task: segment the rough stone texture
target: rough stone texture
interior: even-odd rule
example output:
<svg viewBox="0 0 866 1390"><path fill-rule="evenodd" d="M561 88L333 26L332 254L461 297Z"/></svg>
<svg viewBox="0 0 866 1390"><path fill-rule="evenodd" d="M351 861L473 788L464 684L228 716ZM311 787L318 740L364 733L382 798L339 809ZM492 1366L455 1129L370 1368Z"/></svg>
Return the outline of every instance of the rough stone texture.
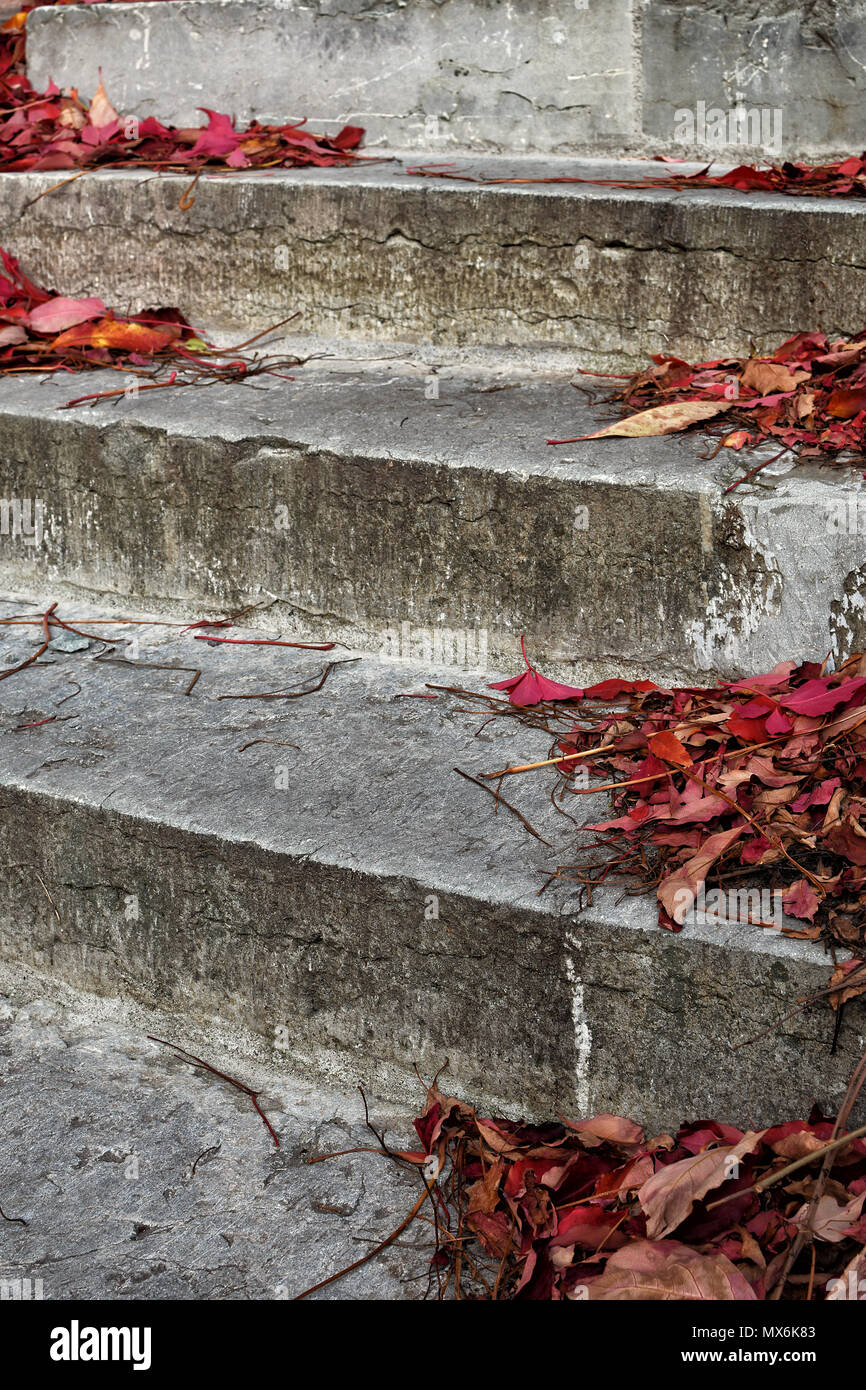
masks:
<svg viewBox="0 0 866 1390"><path fill-rule="evenodd" d="M702 158L770 154L789 158L851 154L862 147L862 110L866 88L866 4L861 0L723 0L548 0L528 6L515 0L279 0L187 0L169 5L102 5L42 10L27 22L30 80L95 89L101 64L110 94L121 110L186 124L199 124L202 105L268 121L308 117L314 126L332 131L346 120L366 126L369 145L426 150L434 158L458 149L569 154L680 152ZM722 144L682 140L675 112L706 107L780 112L779 145L733 134Z"/></svg>
<svg viewBox="0 0 866 1390"><path fill-rule="evenodd" d="M652 901L605 892L581 915L575 887L561 884L538 896L546 872L573 859L575 830L550 804L548 781L528 777L508 791L552 848L529 836L520 822L451 770L486 771L547 752L548 739L501 721L480 725L452 699L394 701L394 694L422 689L433 673L367 659L335 670L323 690L296 701L219 701L219 694L270 691L314 683L328 656L269 648L211 647L171 628L112 630L113 643L138 635L137 661L202 667L204 675L186 699L186 673L93 663L94 652L61 653L0 683L0 955L103 996L121 995L232 1036L247 1055L272 1060L276 1043L297 1071L326 1074L347 1090L362 1076L372 1093L417 1106L416 1064L429 1077L449 1058L449 1083L484 1106L520 1113L619 1111L658 1129L676 1116L709 1114L757 1123L804 1113L814 1097L835 1104L864 1045L863 1003L848 1007L836 1056L830 1054L831 1014L823 1007L795 1016L750 1048L731 1051L828 979L828 961L812 945L746 926L692 927L675 936L657 928ZM16 732L55 713L76 682L82 690L60 710L74 719ZM8 629L5 645L27 651L28 629ZM298 748L261 744L239 749L261 737L287 741ZM604 797L589 799L592 819L605 809Z"/></svg>
<svg viewBox="0 0 866 1390"><path fill-rule="evenodd" d="M206 1036L194 1049L208 1061L263 1092L261 1102L282 1142L277 1150L248 1099L224 1082L177 1060L169 1050L147 1040L165 1020L128 1008L95 1009L92 999L71 997L54 983L38 994L34 978L4 969L0 995L0 1204L7 1216L26 1219L28 1225L1 1223L0 1284L12 1280L11 1291L48 1300L237 1300L290 1298L355 1260L394 1229L418 1197L418 1179L401 1167L364 1153L310 1166L312 1156L376 1142L364 1126L360 1097L342 1095L225 1055ZM399 1300L422 1297L426 1287L427 1243L418 1226L382 1256L313 1298ZM393 1141L408 1137L408 1121L376 1103L371 1116L388 1127ZM183 1026L176 1040L192 1045Z"/></svg>
<svg viewBox="0 0 866 1390"><path fill-rule="evenodd" d="M708 463L702 438L588 441L554 450L545 438L587 433L610 417L564 380L530 379L510 369L473 376L446 368L434 377L433 359L334 370L312 364L297 369L295 381L151 395L67 413L54 409L71 395L115 384L101 376L0 382L0 464L9 512L0 542L0 577L44 591L62 586L175 604L182 616L204 604L226 611L277 600L267 617L308 641L330 636L376 652L479 669L517 669L522 631L547 664L581 683L625 672L688 681L771 668L780 657L841 658L866 644L863 560L866 507L859 470L801 465L725 496L722 488L745 470L743 460L727 453ZM42 544L14 534L14 499L45 507Z"/></svg>
<svg viewBox="0 0 866 1390"><path fill-rule="evenodd" d="M672 150L677 145L675 111L697 107L698 102L727 112L735 108L779 110L782 144L765 152L780 157L844 155L861 152L863 144L863 109L866 98L866 4L861 0L849 0L843 5L831 0L710 0L697 5L684 0L647 0L643 12L643 131ZM690 157L718 150L680 143ZM760 146L748 144L745 151L761 153Z"/></svg>
<svg viewBox="0 0 866 1390"><path fill-rule="evenodd" d="M335 130L347 122L366 128L368 144L451 152L456 147L488 150L562 152L619 148L631 133L635 121L631 0L538 0L530 6L516 0L317 0L175 0L169 5L82 6L28 20L28 73L39 91L52 76L61 86L94 91L102 68L108 92L118 109L184 126L201 124L203 106L266 122L308 119L312 129Z"/></svg>
<svg viewBox="0 0 866 1390"><path fill-rule="evenodd" d="M750 341L771 350L787 335L812 325L848 333L866 321L865 205L851 202L726 193L612 189L589 184L479 185L410 177L400 161L360 169L299 171L260 176L202 177L189 212L177 206L189 179L119 171L88 175L32 202L57 181L54 173L1 175L0 243L19 256L30 274L68 294L97 292L118 310L176 303L204 329L225 329L238 341L298 311L301 332L441 344L554 345L579 349L581 366L608 369L641 364L661 349L694 359L748 352ZM495 177L561 175L608 179L657 173L659 167L490 158L464 166Z"/></svg>

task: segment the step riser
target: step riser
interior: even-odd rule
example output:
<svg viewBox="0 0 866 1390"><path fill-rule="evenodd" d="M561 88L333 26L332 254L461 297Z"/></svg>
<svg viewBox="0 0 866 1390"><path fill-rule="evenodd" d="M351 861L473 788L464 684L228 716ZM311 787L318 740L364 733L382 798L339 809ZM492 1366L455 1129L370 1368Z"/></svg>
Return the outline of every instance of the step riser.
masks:
<svg viewBox="0 0 866 1390"><path fill-rule="evenodd" d="M830 1013L822 1008L785 1024L783 1032L730 1056L727 1045L757 1033L797 997L825 986L827 965L730 951L665 933L553 917L429 890L410 879L384 879L237 845L28 792L4 792L0 799L4 871L0 877L0 953L98 995L120 995L186 1018L247 1030L261 1039L259 1056L352 1086L359 1081L382 1097L409 1102L417 1093L416 1065L429 1078L448 1058L448 1086L486 1106L542 1117L558 1107L571 1114L615 1110L660 1129L677 1116L711 1115L764 1124L805 1110L815 1096L832 1109L862 1048L862 1019L854 1007L835 1058L829 1055ZM61 921L56 920L36 872L50 891ZM426 920L435 900L439 920Z"/></svg>
<svg viewBox="0 0 866 1390"><path fill-rule="evenodd" d="M605 0L604 7L544 0L541 6L491 5L480 0L452 0L446 5L415 0L408 6L351 4L337 11L332 4L270 3L184 4L174 0L170 8L129 5L119 14L104 7L64 16L63 23L28 20L28 73L40 91L51 76L62 86L77 86L83 93L95 90L101 66L109 96L120 110L185 126L200 125L203 106L235 114L242 123L308 119L312 129L358 123L368 131L368 143L445 150L455 147L569 152L587 148L617 148L630 139L636 123L631 53L633 43L630 0Z"/></svg>
<svg viewBox="0 0 866 1390"><path fill-rule="evenodd" d="M331 385L309 385L300 368L295 388L316 414L313 438L332 425L334 448L229 440L205 433L192 438L123 419L125 409L32 416L16 411L17 394L0 414L0 452L6 501L18 499L25 530L27 504L43 506L43 537L15 535L11 509L0 539L0 571L9 589L43 593L68 582L95 593L173 601L193 616L201 605L235 612L250 603L278 598L268 620L308 640L339 640L391 658L501 672L519 666L518 641L524 630L545 664L581 681L623 672L690 681L770 668L782 656L843 658L866 644L863 549L866 508L848 470L824 470L818 478L777 479L771 493L723 495L720 483L693 463L698 442L652 441L661 469L655 480L636 462L630 442L603 441L572 463L569 450L556 451L557 477L434 462L390 455L387 443L422 422L457 458L464 435L447 435L466 402L510 402L524 413L528 463L544 454L543 428L563 419L573 393L565 385L540 409L529 388L491 396L467 394L455 381L443 380L438 409L424 399L423 380L381 390L378 456L340 449L344 423ZM342 401L365 400L361 381L341 387ZM39 390L59 401L74 387L65 381Z"/></svg>
<svg viewBox="0 0 866 1390"><path fill-rule="evenodd" d="M95 89L101 65L110 95L120 109L184 125L199 124L201 105L235 113L241 121L308 117L314 126L361 123L374 143L448 153L456 148L567 153L588 150L683 153L695 158L793 157L860 151L866 53L861 16L790 4L778 15L744 0L714 12L673 0L546 0L542 3L495 5L479 0L413 0L410 5L353 0L337 9L331 0L227 0L196 4L174 1L170 6L125 5L121 12L107 5L42 10L28 17L28 63L31 80L40 90L50 77L89 94Z"/></svg>
<svg viewBox="0 0 866 1390"><path fill-rule="evenodd" d="M325 170L266 178L201 179L190 212L177 207L189 179L90 175L23 207L57 180L55 175L14 175L5 183L0 239L38 280L71 295L98 293L119 311L174 303L205 328L234 334L236 342L298 311L297 330L356 338L460 345L575 346L579 365L605 369L641 365L655 352L671 351L692 360L773 348L788 334L821 324L827 331L851 332L866 319L866 270L862 265L863 207L802 207L802 200L748 201L747 196L650 194L583 188L579 195L546 188L482 188L403 177L397 168L383 166L354 175Z"/></svg>

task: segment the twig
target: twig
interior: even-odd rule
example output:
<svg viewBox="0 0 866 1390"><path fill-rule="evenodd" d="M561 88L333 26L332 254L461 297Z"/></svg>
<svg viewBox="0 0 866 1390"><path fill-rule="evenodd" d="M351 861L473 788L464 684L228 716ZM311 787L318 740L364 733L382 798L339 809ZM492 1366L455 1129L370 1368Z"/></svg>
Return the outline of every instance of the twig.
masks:
<svg viewBox="0 0 866 1390"><path fill-rule="evenodd" d="M271 744L279 746L287 746L297 751L301 751L299 746L289 742L265 738L257 738L241 746L237 751L241 752L252 746L259 744Z"/></svg>
<svg viewBox="0 0 866 1390"><path fill-rule="evenodd" d="M98 656L94 659L100 664L124 664L131 667L145 669L169 670L193 673L193 677L183 693L188 696L192 691L201 675L201 669L181 666L172 664L150 663L130 660L126 658L104 657Z"/></svg>
<svg viewBox="0 0 866 1390"><path fill-rule="evenodd" d="M48 889L38 872L34 870L34 874L41 886L54 912L57 922L61 922L60 914Z"/></svg>
<svg viewBox="0 0 866 1390"><path fill-rule="evenodd" d="M549 848L554 847L537 832L519 810L501 796L499 792L494 790L481 781L462 770L456 767L452 769L468 781L473 783L489 793L497 803L504 806L515 814L529 832L538 840Z"/></svg>
<svg viewBox="0 0 866 1390"><path fill-rule="evenodd" d="M49 620L57 606L56 602L51 604L42 616L41 620L45 639L36 652L22 662L10 668L0 671L0 681L28 667L39 659L49 647L51 639Z"/></svg>
<svg viewBox="0 0 866 1390"><path fill-rule="evenodd" d="M409 1213L395 1230L372 1250L358 1260L325 1279L305 1290L297 1296L294 1301L299 1301L328 1286L358 1268L366 1264L391 1245L415 1219L428 1196L427 1185L425 1181L425 1189Z"/></svg>
<svg viewBox="0 0 866 1390"><path fill-rule="evenodd" d="M507 767L496 772L481 774L485 779L495 780L505 776L537 769L543 767L593 756L616 748L616 743L608 743L587 750L522 765ZM600 790L603 788L596 788L593 790Z"/></svg>
<svg viewBox="0 0 866 1390"><path fill-rule="evenodd" d="M331 671L338 666L355 662L361 660L361 657L327 663L319 681L309 689L295 692L262 692L247 694L225 694L217 696L218 700L240 699L244 700L263 699L284 699L301 698L316 692L322 689Z"/></svg>
<svg viewBox="0 0 866 1390"><path fill-rule="evenodd" d="M315 644L269 639L245 639L218 637L214 637L207 634L196 634L193 640L198 640L222 644L275 646L297 648L306 650L323 651L329 651L335 647L336 643L332 642L321 644Z"/></svg>
<svg viewBox="0 0 866 1390"><path fill-rule="evenodd" d="M0 1216L5 1221L11 1224L20 1224L26 1227L28 1223L25 1219L10 1217L6 1215L0 1206Z"/></svg>
<svg viewBox="0 0 866 1390"><path fill-rule="evenodd" d="M155 1037L147 1034L148 1039L173 1049L178 1059L194 1066L198 1066L230 1084L250 1098L256 1111L263 1121L275 1144L279 1148L279 1139L270 1122L258 1103L258 1096L262 1093L252 1089L235 1078L217 1069L207 1062L199 1058L172 1042Z"/></svg>

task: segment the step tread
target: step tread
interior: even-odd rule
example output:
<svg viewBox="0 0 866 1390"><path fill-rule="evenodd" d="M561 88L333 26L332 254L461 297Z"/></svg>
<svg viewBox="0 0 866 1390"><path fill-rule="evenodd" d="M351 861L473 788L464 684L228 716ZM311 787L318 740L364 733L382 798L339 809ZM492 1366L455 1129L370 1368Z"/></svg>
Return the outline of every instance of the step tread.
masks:
<svg viewBox="0 0 866 1390"><path fill-rule="evenodd" d="M0 785L69 802L87 803L109 813L214 837L227 845L253 844L266 850L393 880L407 877L424 886L571 920L578 912L578 889L562 883L538 896L546 874L568 860L574 845L572 824L552 808L545 774L514 779L504 791L552 847L541 845L505 810L495 817L492 799L453 772L458 765L473 776L511 763L548 757L550 738L508 720L496 721L473 737L483 718L459 713L460 699L394 700L399 693L429 694L428 681L485 691L484 679L446 669L434 671L343 651L317 653L278 648L214 646L171 628L111 628L112 640L139 635L141 660L203 670L191 697L182 694L189 675L98 663L90 655L51 653L51 666L39 663L0 683ZM689 938L790 959L819 960L822 954L813 945L747 927L690 927L678 936L684 947ZM624 929L657 930L653 897L629 899L612 908L613 893L602 892L580 921L613 920ZM322 691L292 702L219 700L219 695L312 686L332 659L353 662L334 669ZM13 733L15 724L51 716L73 677L83 690L64 710L76 717L62 724ZM602 793L573 813L580 822L606 816L609 799ZM21 657L37 639L11 635L24 629L2 630L4 649ZM241 746L260 737L297 742L300 752L263 743L240 754ZM274 789L275 764L287 768L288 787ZM3 603L0 616L26 611L12 601Z"/></svg>
<svg viewBox="0 0 866 1390"><path fill-rule="evenodd" d="M29 1223L5 1225L0 1280L33 1280L31 1296L46 1299L289 1299L358 1259L357 1238L385 1239L417 1197L417 1177L406 1169L363 1152L310 1167L309 1157L371 1144L357 1091L338 1093L286 1072L275 1052L271 1070L228 1054L210 1034L195 1036L186 1020L170 1020L119 1004L101 1006L48 980L41 994L33 977L0 966L0 1164L4 1212ZM394 1246L381 1257L314 1297L404 1300L422 1296L426 1255ZM147 1039L149 1033L176 1041L261 1092L261 1103L281 1139L277 1150L247 1097ZM409 1140L413 1133L407 1117L373 1101L373 1118L387 1123L394 1142ZM27 1143L21 1143L22 1119L38 1114L38 1124L28 1124Z"/></svg>
<svg viewBox="0 0 866 1390"><path fill-rule="evenodd" d="M859 469L778 460L757 481L726 495L725 488L775 449L769 445L747 460L724 449L715 456L701 434L640 439L608 438L552 447L545 440L593 432L617 416L603 401L608 383L587 377L596 405L563 374L551 376L491 357L484 366L451 363L436 350L394 355L389 345L372 346L368 364L307 362L289 382L264 377L250 384L158 391L69 410L57 408L76 396L116 388L119 376L109 372L0 380L0 452L5 473L3 527L15 498L43 503L44 536L36 546L10 534L0 546L0 584L66 596L69 584L94 594L137 595L143 604L208 604L235 611L267 595L281 600L280 619L298 636L315 635L316 613L329 613L335 638L381 653L386 633L407 621L416 629L484 633L491 665L515 662L521 630L544 652L553 673L580 685L618 674L645 676L655 670L680 683L771 668L780 656L845 658L861 639L862 538L866 525ZM425 398L433 366L438 369L439 399Z"/></svg>
<svg viewBox="0 0 866 1390"><path fill-rule="evenodd" d="M651 896L622 897L623 883L607 885L581 913L575 885L561 882L538 894L551 868L573 862L576 829L553 810L545 777L514 778L506 793L548 841L549 849L454 768L474 774L548 752L547 735L463 713L453 700L393 700L396 693L422 693L435 672L367 658L335 670L323 689L280 709L277 702L218 701L219 693L270 690L321 670L331 655L209 645L163 628L137 658L203 669L189 698L186 673L95 664L89 656L61 655L0 682L1 956L100 995L121 996L240 1035L246 1055L268 1058L276 1024L286 1025L286 1059L347 1089L363 1070L372 1092L408 1104L417 1094L414 1065L430 1076L449 1058L453 1082L486 1106L534 1114L622 1110L657 1130L676 1112L742 1116L744 1102L757 1123L839 1099L862 1044L859 1006L847 1012L837 1055L828 1051L832 1019L827 1007L792 1017L751 1049L729 1051L789 1012L794 1001L826 986L830 962L817 946L745 925L689 925L677 936L659 928ZM66 711L78 718L21 732L13 727ZM587 797L586 815L607 816L607 796ZM288 739L300 750L265 744L238 751L254 738ZM278 767L287 768L286 789L277 786Z"/></svg>
<svg viewBox="0 0 866 1390"><path fill-rule="evenodd" d="M570 438L596 431L620 418L617 406L606 402L607 389L618 383L585 376L586 390L578 389L569 375L529 376L502 362L474 371L465 366L453 368L432 348L426 356L395 353L393 343L377 349L368 364L311 362L293 369L293 382L260 376L249 387L233 384L140 393L136 399L99 401L67 411L58 409L73 398L118 387L115 375L105 372L0 378L0 420L23 419L59 423L102 433L141 426L173 437L211 439L327 451L348 460L363 457L581 482L616 482L631 486L718 491L746 470L740 458L724 451L708 461L706 439L700 435L591 439L554 447L547 438ZM793 471L773 475L781 499L813 505L817 497L857 492L858 472L804 461ZM424 392L433 375L439 380L439 399L427 399ZM765 489L747 485L741 496L767 497ZM779 450L768 445L751 457L749 465ZM273 350L303 351L303 343L288 341Z"/></svg>
<svg viewBox="0 0 866 1390"><path fill-rule="evenodd" d="M305 167L251 171L204 169L197 180L196 191L199 200L219 186L234 190L224 203L227 212L258 192L263 196L302 187L316 187L424 192L431 198L445 197L500 202L529 199L616 204L650 203L681 210L719 211L721 224L716 229L725 247L732 228L723 215L735 213L758 223L782 213L821 222L827 217L843 220L866 217L866 199L764 192L757 194L735 189L641 187L641 183L672 173L693 174L707 167L706 162L681 161L671 165L647 159L458 152L444 160L436 150L389 150L385 155L371 151L366 158L345 166ZM155 179L150 169L96 169L77 181L76 199L89 188L105 186L126 190ZM36 171L0 173L4 201L14 201L16 188L21 189L23 203L57 183L56 173ZM170 171L157 174L158 185L167 191L166 208L172 207L175 188L179 195L189 186L189 175ZM735 167L727 161L714 162L712 172L719 175ZM464 178L441 178L432 176L438 170ZM412 171L423 167L431 169L430 176ZM197 218L188 214L185 221L195 223ZM70 199L54 198L55 206ZM51 9L34 12L51 15ZM581 232L592 239L589 228Z"/></svg>

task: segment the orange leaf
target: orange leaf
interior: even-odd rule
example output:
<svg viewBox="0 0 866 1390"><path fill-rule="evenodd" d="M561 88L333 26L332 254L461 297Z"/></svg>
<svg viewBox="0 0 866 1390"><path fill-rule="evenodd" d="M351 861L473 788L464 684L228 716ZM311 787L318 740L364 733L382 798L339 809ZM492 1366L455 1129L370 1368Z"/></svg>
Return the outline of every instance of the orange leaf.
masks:
<svg viewBox="0 0 866 1390"><path fill-rule="evenodd" d="M669 731L664 731L649 737L648 744L650 751L663 761L676 764L683 767L690 766L693 760L687 749L674 734Z"/></svg>
<svg viewBox="0 0 866 1390"><path fill-rule="evenodd" d="M158 331L141 324L117 320L107 317L94 324L83 324L68 330L54 340L52 347L56 350L66 347L91 347L119 349L138 352L144 355L152 355L168 345L174 338L175 334Z"/></svg>
<svg viewBox="0 0 866 1390"><path fill-rule="evenodd" d="M826 413L836 418L845 419L851 418L866 408L866 389L861 387L853 389L837 388L832 392L825 408Z"/></svg>

